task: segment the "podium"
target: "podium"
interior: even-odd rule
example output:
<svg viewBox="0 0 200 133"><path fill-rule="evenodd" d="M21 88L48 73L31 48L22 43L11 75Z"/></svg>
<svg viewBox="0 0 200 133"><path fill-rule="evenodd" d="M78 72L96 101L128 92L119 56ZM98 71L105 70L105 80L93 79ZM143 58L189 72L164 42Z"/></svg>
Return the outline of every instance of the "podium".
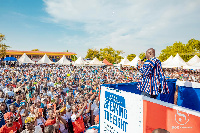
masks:
<svg viewBox="0 0 200 133"><path fill-rule="evenodd" d="M171 93L167 95L163 96L162 94L158 96L158 99L154 99L142 96L140 91L136 89L137 82L132 83L120 84L106 84L101 86L100 105L100 132L107 133L152 133L152 131L159 128L164 129L172 133L199 133L200 129L200 112L183 107L176 105L172 104L174 101L169 98L174 98L174 94L176 87L176 81L171 81L172 85L174 87L170 87Z"/></svg>

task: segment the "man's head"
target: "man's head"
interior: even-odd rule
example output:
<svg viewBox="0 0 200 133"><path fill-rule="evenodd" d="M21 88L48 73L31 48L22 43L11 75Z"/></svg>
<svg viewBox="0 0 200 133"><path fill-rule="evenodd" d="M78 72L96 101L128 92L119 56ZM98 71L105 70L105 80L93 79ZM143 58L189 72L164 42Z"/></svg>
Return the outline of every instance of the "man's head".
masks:
<svg viewBox="0 0 200 133"><path fill-rule="evenodd" d="M16 108L15 104L11 104L10 103L9 108L12 113L15 113L16 109Z"/></svg>
<svg viewBox="0 0 200 133"><path fill-rule="evenodd" d="M170 132L164 129L162 129L158 128L160 129L156 129L151 133L170 133Z"/></svg>
<svg viewBox="0 0 200 133"><path fill-rule="evenodd" d="M6 108L6 103L5 102L1 102L0 105L0 111L4 111Z"/></svg>
<svg viewBox="0 0 200 133"><path fill-rule="evenodd" d="M54 115L54 110L51 108L48 109L48 114L50 119L53 119Z"/></svg>
<svg viewBox="0 0 200 133"><path fill-rule="evenodd" d="M16 101L19 102L23 99L22 98L21 95L17 95L16 97Z"/></svg>
<svg viewBox="0 0 200 133"><path fill-rule="evenodd" d="M0 91L0 98L4 98L4 92L2 91Z"/></svg>
<svg viewBox="0 0 200 133"><path fill-rule="evenodd" d="M14 117L12 112L6 112L8 113L4 114L4 119L7 125L7 126L11 126L13 123L13 119Z"/></svg>
<svg viewBox="0 0 200 133"><path fill-rule="evenodd" d="M34 123L35 119L32 117L27 117L25 120L25 125L26 129L31 130L35 129L34 128Z"/></svg>
<svg viewBox="0 0 200 133"><path fill-rule="evenodd" d="M55 127L52 125L48 125L50 126L45 127L44 132L45 133L55 133Z"/></svg>
<svg viewBox="0 0 200 133"><path fill-rule="evenodd" d="M147 50L146 53L146 58L149 59L155 57L155 49L151 48Z"/></svg>

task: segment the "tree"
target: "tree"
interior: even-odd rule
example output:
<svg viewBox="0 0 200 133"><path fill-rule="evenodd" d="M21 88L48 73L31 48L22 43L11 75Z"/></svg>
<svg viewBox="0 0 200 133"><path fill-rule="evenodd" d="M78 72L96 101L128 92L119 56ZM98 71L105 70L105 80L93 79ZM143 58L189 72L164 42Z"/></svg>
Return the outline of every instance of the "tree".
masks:
<svg viewBox="0 0 200 133"><path fill-rule="evenodd" d="M130 62L131 61L137 56L135 54L131 54L127 56L127 58Z"/></svg>
<svg viewBox="0 0 200 133"><path fill-rule="evenodd" d="M190 39L186 45L187 46L188 45L192 47L196 52L200 52L200 41L199 40L195 40L194 38L192 39Z"/></svg>
<svg viewBox="0 0 200 133"><path fill-rule="evenodd" d="M38 49L33 49L30 51L41 51Z"/></svg>
<svg viewBox="0 0 200 133"><path fill-rule="evenodd" d="M105 48L102 48L100 49L99 60L103 61L105 59L111 63L113 63L117 62L117 63L121 61L122 57L119 55L123 53L123 51L119 50L115 50L115 49L109 46Z"/></svg>
<svg viewBox="0 0 200 133"><path fill-rule="evenodd" d="M147 55L143 52L139 54L139 57L141 60Z"/></svg>
<svg viewBox="0 0 200 133"><path fill-rule="evenodd" d="M77 56L75 55L71 55L71 57L72 61L76 61L77 60Z"/></svg>
<svg viewBox="0 0 200 133"><path fill-rule="evenodd" d="M5 37L6 36L0 33L0 57L3 58L6 56L6 50L9 48L11 47L4 44L6 43L2 43L5 39L6 41Z"/></svg>
<svg viewBox="0 0 200 133"><path fill-rule="evenodd" d="M99 50L95 49L88 49L87 54L85 58L87 59L88 58L92 60L93 59L96 57L97 58L99 58Z"/></svg>
<svg viewBox="0 0 200 133"><path fill-rule="evenodd" d="M185 62L189 61L194 55L198 54L199 50L200 41L194 39L190 39L192 40L189 40L187 44L183 44L182 42L175 42L172 46L168 46L164 49L161 52L158 58L163 62L164 61L168 59L171 55L174 56L178 53Z"/></svg>

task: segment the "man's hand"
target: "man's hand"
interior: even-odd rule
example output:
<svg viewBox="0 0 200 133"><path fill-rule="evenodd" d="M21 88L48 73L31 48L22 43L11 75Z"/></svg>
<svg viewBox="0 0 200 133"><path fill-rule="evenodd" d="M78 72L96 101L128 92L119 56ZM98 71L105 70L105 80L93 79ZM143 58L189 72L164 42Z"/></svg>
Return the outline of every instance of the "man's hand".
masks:
<svg viewBox="0 0 200 133"><path fill-rule="evenodd" d="M20 106L18 109L19 112L21 112L23 108L23 106Z"/></svg>
<svg viewBox="0 0 200 133"><path fill-rule="evenodd" d="M138 65L143 65L145 63L143 61L139 60L138 63Z"/></svg>
<svg viewBox="0 0 200 133"><path fill-rule="evenodd" d="M138 67L141 68L144 63L143 61L139 60L138 63Z"/></svg>
<svg viewBox="0 0 200 133"><path fill-rule="evenodd" d="M87 100L84 104L84 107L88 106L87 105Z"/></svg>

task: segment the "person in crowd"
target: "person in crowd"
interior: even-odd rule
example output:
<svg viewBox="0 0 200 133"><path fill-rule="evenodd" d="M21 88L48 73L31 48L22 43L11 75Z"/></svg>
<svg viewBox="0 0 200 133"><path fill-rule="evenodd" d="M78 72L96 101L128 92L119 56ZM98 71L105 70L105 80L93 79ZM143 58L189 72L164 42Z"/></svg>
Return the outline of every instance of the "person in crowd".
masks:
<svg viewBox="0 0 200 133"><path fill-rule="evenodd" d="M5 125L0 128L0 133L7 133L14 132L12 133L21 132L20 124L19 123L14 121L14 116L12 112L8 112L4 114L4 119L6 123Z"/></svg>
<svg viewBox="0 0 200 133"><path fill-rule="evenodd" d="M45 133L55 133L55 127L52 125L48 125L50 126L46 126L44 132Z"/></svg>
<svg viewBox="0 0 200 133"><path fill-rule="evenodd" d="M35 123L35 118L29 117L28 116L25 120L25 125L26 129L21 132L24 133L43 133L42 128L38 125L33 124Z"/></svg>

